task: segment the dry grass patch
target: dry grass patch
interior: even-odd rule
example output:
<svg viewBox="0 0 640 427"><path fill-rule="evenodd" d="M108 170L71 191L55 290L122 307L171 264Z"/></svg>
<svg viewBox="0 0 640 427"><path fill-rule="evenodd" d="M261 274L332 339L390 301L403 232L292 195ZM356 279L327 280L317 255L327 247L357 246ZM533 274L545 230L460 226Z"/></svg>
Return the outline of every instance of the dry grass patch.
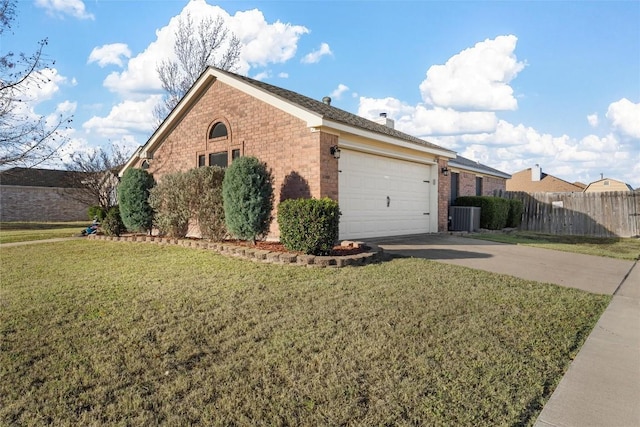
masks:
<svg viewBox="0 0 640 427"><path fill-rule="evenodd" d="M160 425L397 425L530 425L611 298L423 260L403 259L360 268L312 269L267 265L224 257L207 251L172 246L88 241L65 242L2 249L0 328L0 424L9 425L94 425L99 424Z"/></svg>

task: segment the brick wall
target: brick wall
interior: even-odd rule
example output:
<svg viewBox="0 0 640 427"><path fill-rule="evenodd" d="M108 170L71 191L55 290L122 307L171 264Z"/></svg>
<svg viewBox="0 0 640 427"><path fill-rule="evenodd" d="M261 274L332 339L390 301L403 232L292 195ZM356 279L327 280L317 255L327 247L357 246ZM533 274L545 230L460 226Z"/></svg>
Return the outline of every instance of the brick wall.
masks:
<svg viewBox="0 0 640 427"><path fill-rule="evenodd" d="M88 220L87 212L89 205L76 200L73 195L80 190L64 188L18 186L0 186L0 221L69 221Z"/></svg>
<svg viewBox="0 0 640 427"><path fill-rule="evenodd" d="M476 179L477 175L475 173L460 171L459 176L459 191L458 196L476 196ZM482 195L493 195L495 190L505 190L507 180L500 178L488 176L482 176Z"/></svg>
<svg viewBox="0 0 640 427"><path fill-rule="evenodd" d="M442 168L447 166L448 164L447 160L440 159L437 166L438 180L438 232L446 232L448 228L448 219L449 197L451 189L451 181L450 177L445 177L441 172Z"/></svg>
<svg viewBox="0 0 640 427"><path fill-rule="evenodd" d="M179 122L154 154L148 170L158 180L165 174L178 171L184 171L198 166L198 155L204 154L208 160L208 153L227 151L230 159L232 150L239 149L242 156L254 156L267 164L273 173L276 208L282 197L329 197L338 200L338 184L337 161L329 154L329 147L337 143L337 137L323 132L312 132L305 122L219 81L215 81ZM210 127L218 121L227 125L228 136L209 141L208 136ZM277 238L279 234L277 222L273 220L268 238ZM278 209L273 210L274 219Z"/></svg>

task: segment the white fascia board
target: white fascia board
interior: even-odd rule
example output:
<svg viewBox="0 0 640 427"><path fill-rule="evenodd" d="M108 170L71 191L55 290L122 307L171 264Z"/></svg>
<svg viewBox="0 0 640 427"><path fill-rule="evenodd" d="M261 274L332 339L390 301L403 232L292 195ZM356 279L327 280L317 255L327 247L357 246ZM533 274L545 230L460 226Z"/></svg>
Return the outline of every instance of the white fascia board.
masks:
<svg viewBox="0 0 640 427"><path fill-rule="evenodd" d="M372 147L368 145L346 140L340 138L338 144L340 148L349 149L356 151L388 157L403 160L430 165L437 165L436 161L415 155L411 155L406 153L401 153L391 150L384 149L377 147Z"/></svg>
<svg viewBox="0 0 640 427"><path fill-rule="evenodd" d="M396 146L433 155L438 157L451 159L456 157L455 152L444 149L433 148L428 146L410 142L397 138L383 134L335 122L325 120L322 125L345 133L349 133L366 138Z"/></svg>
<svg viewBox="0 0 640 427"><path fill-rule="evenodd" d="M129 159L121 169L118 174L118 177L122 177L125 171L131 167L134 163L136 161L140 158L141 152L144 146L140 146L136 148L136 149Z"/></svg>

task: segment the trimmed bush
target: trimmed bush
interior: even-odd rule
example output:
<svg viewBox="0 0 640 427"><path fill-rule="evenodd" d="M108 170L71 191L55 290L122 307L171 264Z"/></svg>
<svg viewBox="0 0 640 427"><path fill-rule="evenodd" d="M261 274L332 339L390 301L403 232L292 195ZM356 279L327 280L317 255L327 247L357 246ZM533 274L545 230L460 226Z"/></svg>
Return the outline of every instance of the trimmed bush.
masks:
<svg viewBox="0 0 640 427"><path fill-rule="evenodd" d="M114 206L109 209L106 216L101 225L101 228L105 235L112 236L119 236L126 230L121 218L118 206Z"/></svg>
<svg viewBox="0 0 640 427"><path fill-rule="evenodd" d="M455 205L458 206L473 206L481 208L480 223L480 227L483 228L493 230L499 230L506 227L509 210L509 201L503 198L488 196L464 196L456 198Z"/></svg>
<svg viewBox="0 0 640 427"><path fill-rule="evenodd" d="M88 216L90 220L96 219L101 222L106 218L107 212L104 208L98 205L93 205L95 206L90 206L88 209Z"/></svg>
<svg viewBox="0 0 640 427"><path fill-rule="evenodd" d="M289 251L301 251L306 254L319 255L325 255L329 254L338 238L340 213L338 202L328 198L321 199L287 199L278 206L278 223L280 230L280 241Z"/></svg>
<svg viewBox="0 0 640 427"><path fill-rule="evenodd" d="M273 197L272 177L265 164L254 157L239 157L227 168L223 182L223 197L225 220L228 231L237 238L253 242L267 234L272 220Z"/></svg>
<svg viewBox="0 0 640 427"><path fill-rule="evenodd" d="M191 216L197 220L199 227L201 236L206 239L217 241L222 240L227 234L222 193L222 187L225 174L225 170L217 166L192 169L189 173L189 180L190 184L189 189L190 196Z"/></svg>
<svg viewBox="0 0 640 427"><path fill-rule="evenodd" d="M167 235L171 237L181 238L185 237L188 231L189 221L191 215L190 206L190 187L187 173L178 172L176 173L164 175L158 184L149 191L149 204L154 212L154 224L158 229L160 235Z"/></svg>
<svg viewBox="0 0 640 427"><path fill-rule="evenodd" d="M520 226L522 219L523 212L524 208L523 207L523 203L521 200L513 199L509 199L509 210L507 222L507 227L516 228Z"/></svg>
<svg viewBox="0 0 640 427"><path fill-rule="evenodd" d="M146 171L141 169L128 169L124 174L118 188L118 198L120 213L123 222L128 230L138 232L151 230L153 221L153 211L148 202L149 193L150 189L154 187L155 183L153 176Z"/></svg>

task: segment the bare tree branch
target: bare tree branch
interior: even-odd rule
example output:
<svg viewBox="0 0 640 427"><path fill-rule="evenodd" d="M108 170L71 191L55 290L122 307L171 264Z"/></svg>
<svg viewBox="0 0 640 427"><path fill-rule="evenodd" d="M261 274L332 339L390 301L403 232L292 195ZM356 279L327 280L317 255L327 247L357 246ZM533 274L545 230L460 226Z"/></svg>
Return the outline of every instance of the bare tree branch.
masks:
<svg viewBox="0 0 640 427"><path fill-rule="evenodd" d="M35 53L29 56L23 53L9 52L0 57L0 168L11 166L33 167L42 164L56 155L61 147L67 142L66 132L73 116L65 117L59 114L56 118L35 115L28 107L25 97L29 88L38 88L51 81L42 71L53 65L53 61L43 59L43 51L48 42L45 38L39 42ZM0 0L0 35L10 29L15 16L15 0Z"/></svg>
<svg viewBox="0 0 640 427"><path fill-rule="evenodd" d="M177 59L161 61L156 68L163 87L166 93L162 104L157 106L154 113L157 120L160 124L187 92L207 66L212 66L226 70L234 70L239 59L241 48L239 39L227 29L221 16L214 19L210 17L202 19L196 26L192 16L188 14L179 21L174 44L174 53Z"/></svg>
<svg viewBox="0 0 640 427"><path fill-rule="evenodd" d="M73 180L71 187L83 189L74 198L79 201L86 204L93 205L97 204L106 210L117 203L116 194L116 190L118 183L117 174L119 169L125 164L129 157L120 147L113 145L109 151L101 148L91 153L77 153L72 156L71 162L66 164L66 169L80 173L71 175L69 179Z"/></svg>

